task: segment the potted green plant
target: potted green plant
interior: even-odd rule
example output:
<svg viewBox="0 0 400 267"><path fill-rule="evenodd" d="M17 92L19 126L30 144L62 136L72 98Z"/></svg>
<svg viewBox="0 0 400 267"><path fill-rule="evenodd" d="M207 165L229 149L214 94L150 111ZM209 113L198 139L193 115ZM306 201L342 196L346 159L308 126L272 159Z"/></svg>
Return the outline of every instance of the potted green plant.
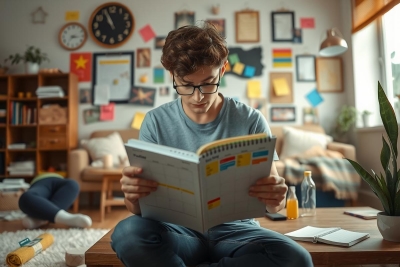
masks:
<svg viewBox="0 0 400 267"><path fill-rule="evenodd" d="M336 125L334 133L336 139L344 141L343 140L344 138L347 133L355 126L357 119L357 111L355 107L353 106L347 105L343 105L336 119Z"/></svg>
<svg viewBox="0 0 400 267"><path fill-rule="evenodd" d="M371 112L367 110L363 110L361 113L362 121L363 121L363 125L364 127L368 127L369 125L369 119L371 114L372 114Z"/></svg>
<svg viewBox="0 0 400 267"><path fill-rule="evenodd" d="M347 159L361 177L370 187L382 204L384 211L379 213L377 217L377 224L380 232L385 240L391 241L400 242L400 232L398 228L400 224L400 191L399 187L400 175L400 169L398 169L397 164L398 151L397 146L399 132L398 125L394 110L389 101L380 83L378 81L378 97L380 110L380 114L386 133L386 139L382 136L383 147L380 153L380 159L384 172L383 174L378 175L372 170L372 175L368 172L359 164L353 160Z"/></svg>
<svg viewBox="0 0 400 267"><path fill-rule="evenodd" d="M13 55L11 55L5 60L6 62L10 61L12 66L12 64L19 64L22 60L25 64L25 69L26 73L38 73L41 63L45 61L50 61L46 53L42 52L40 48L36 48L35 46L29 46L26 51L22 54L17 53Z"/></svg>

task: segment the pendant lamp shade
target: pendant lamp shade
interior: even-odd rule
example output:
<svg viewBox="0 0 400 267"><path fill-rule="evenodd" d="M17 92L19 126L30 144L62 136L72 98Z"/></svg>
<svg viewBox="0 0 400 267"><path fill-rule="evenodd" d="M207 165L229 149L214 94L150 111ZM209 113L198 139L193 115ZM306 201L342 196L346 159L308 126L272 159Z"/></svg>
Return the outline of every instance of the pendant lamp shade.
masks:
<svg viewBox="0 0 400 267"><path fill-rule="evenodd" d="M340 32L336 28L332 28L332 29L327 30L327 34L326 38L322 41L320 47L319 54L324 57L330 57L339 55L347 51L348 47L347 43L342 36Z"/></svg>

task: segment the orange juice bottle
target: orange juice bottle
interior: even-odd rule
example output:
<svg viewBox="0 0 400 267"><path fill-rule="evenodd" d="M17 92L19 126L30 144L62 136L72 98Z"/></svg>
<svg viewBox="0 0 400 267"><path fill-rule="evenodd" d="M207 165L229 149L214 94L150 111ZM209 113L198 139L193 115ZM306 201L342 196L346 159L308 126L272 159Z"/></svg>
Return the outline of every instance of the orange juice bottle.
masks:
<svg viewBox="0 0 400 267"><path fill-rule="evenodd" d="M290 186L289 188L289 192L287 200L286 208L287 214L287 219L296 219L299 217L298 200L295 191L295 186Z"/></svg>

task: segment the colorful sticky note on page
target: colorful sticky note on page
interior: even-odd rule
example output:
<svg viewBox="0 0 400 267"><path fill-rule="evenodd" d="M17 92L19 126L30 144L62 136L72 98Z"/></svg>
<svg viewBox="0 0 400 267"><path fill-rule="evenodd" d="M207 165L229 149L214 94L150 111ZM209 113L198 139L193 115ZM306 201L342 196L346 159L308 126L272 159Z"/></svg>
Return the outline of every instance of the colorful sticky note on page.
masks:
<svg viewBox="0 0 400 267"><path fill-rule="evenodd" d="M143 40L146 42L154 38L156 35L151 26L149 25L151 24L147 24L147 25L140 29L139 32Z"/></svg>
<svg viewBox="0 0 400 267"><path fill-rule="evenodd" d="M243 63L237 62L233 67L233 72L239 75L242 75L245 65Z"/></svg>
<svg viewBox="0 0 400 267"><path fill-rule="evenodd" d="M290 95L290 91L289 86L285 78L281 78L277 79L273 79L273 83L274 91L276 96L283 96Z"/></svg>
<svg viewBox="0 0 400 267"><path fill-rule="evenodd" d="M133 119L131 126L131 128L137 129L140 130L140 128L145 116L145 113L137 112L136 112Z"/></svg>
<svg viewBox="0 0 400 267"><path fill-rule="evenodd" d="M255 70L255 67L251 66L246 66L244 70L244 74L242 74L246 77L249 77L250 78L254 76L256 68Z"/></svg>
<svg viewBox="0 0 400 267"><path fill-rule="evenodd" d="M308 100L313 107L315 107L321 103L322 101L323 103L323 99L317 90L318 89L313 89L311 92L306 95L307 100Z"/></svg>
<svg viewBox="0 0 400 267"><path fill-rule="evenodd" d="M240 61L238 54L232 54L228 56L229 63L232 65L236 64L237 62L241 62Z"/></svg>
<svg viewBox="0 0 400 267"><path fill-rule="evenodd" d="M257 98L261 97L261 83L260 81L252 80L247 82L247 97L250 98Z"/></svg>

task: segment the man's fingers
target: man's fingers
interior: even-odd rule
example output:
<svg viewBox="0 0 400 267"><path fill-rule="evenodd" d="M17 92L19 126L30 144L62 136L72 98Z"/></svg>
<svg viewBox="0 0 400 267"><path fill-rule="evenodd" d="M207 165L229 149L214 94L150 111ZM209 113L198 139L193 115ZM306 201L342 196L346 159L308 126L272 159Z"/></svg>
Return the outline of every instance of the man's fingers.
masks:
<svg viewBox="0 0 400 267"><path fill-rule="evenodd" d="M142 168L135 167L129 166L127 167L125 167L122 172L123 175L129 177L135 177L136 175L141 173L142 172Z"/></svg>
<svg viewBox="0 0 400 267"><path fill-rule="evenodd" d="M267 192L282 193L286 193L287 189L286 190L286 186L282 185L256 185L251 187L250 186L250 191L255 192Z"/></svg>
<svg viewBox="0 0 400 267"><path fill-rule="evenodd" d="M127 185L123 184L121 187L121 190L124 192L131 193L144 193L156 191L157 187L140 186L136 185Z"/></svg>
<svg viewBox="0 0 400 267"><path fill-rule="evenodd" d="M145 193L125 193L125 198L129 200L130 201L134 201L134 202L138 200L138 199L149 195L151 193L149 192Z"/></svg>

